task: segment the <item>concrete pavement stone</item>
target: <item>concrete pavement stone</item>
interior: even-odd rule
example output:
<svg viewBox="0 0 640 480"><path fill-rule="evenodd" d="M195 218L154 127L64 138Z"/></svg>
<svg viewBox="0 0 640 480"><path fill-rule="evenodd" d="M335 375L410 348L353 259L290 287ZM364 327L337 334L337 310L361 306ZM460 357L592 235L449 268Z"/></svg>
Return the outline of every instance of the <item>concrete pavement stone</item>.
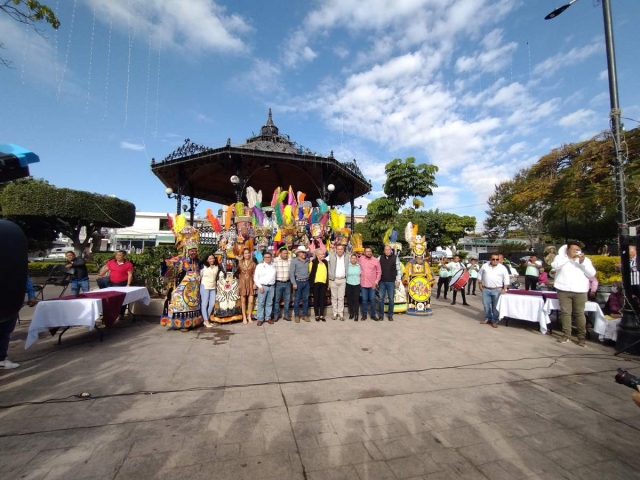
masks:
<svg viewBox="0 0 640 480"><path fill-rule="evenodd" d="M335 480L358 479L358 474L353 466L343 466L341 467L337 467L314 471L307 471L307 480Z"/></svg>
<svg viewBox="0 0 640 480"><path fill-rule="evenodd" d="M360 480L396 480L396 477L387 464L383 461L379 461L377 462L371 462L355 465L354 467Z"/></svg>
<svg viewBox="0 0 640 480"><path fill-rule="evenodd" d="M427 454L420 454L406 457L389 460L388 459L387 464L391 469L397 478L402 479L421 476L426 474L433 473L440 471L441 467Z"/></svg>
<svg viewBox="0 0 640 480"><path fill-rule="evenodd" d="M496 478L606 478L607 467L617 479L639 469L637 408L629 401L629 390L613 384L612 362L598 355L609 350L594 343L580 358L562 357L567 349L556 346L548 336L532 335L523 321L497 331L479 327L468 315L480 312L480 300L471 297L472 308L450 308L433 304L446 322L396 315L396 322L293 325L281 322L265 330L241 325L224 325L228 340L216 343L215 332L167 333L153 319L120 323L101 344L89 332L73 329L65 334L64 349L56 349L51 340L38 342L26 352L17 348L26 335L27 323L18 327L10 355L23 366L11 372L0 372L2 404L64 397L84 391L107 397L78 403L31 405L0 410L0 459L15 478L194 478L219 479L248 478L316 478ZM109 394L157 390L154 394L113 397ZM619 365L628 369L638 364L621 359ZM82 368L90 360L92 369Z"/></svg>

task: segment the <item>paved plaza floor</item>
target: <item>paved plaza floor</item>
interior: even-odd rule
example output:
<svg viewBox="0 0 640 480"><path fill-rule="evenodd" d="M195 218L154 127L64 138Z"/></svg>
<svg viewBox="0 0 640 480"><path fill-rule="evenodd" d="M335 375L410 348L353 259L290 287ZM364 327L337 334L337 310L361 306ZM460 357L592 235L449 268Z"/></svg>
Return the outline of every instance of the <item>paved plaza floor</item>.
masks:
<svg viewBox="0 0 640 480"><path fill-rule="evenodd" d="M25 308L10 347L10 358L22 364L19 369L0 373L0 477L4 479L308 479L570 479L591 480L640 478L640 410L630 401L631 389L613 382L616 366L640 375L640 359L613 357L613 348L590 341L587 348L556 343L553 337L535 333L536 324L512 321L509 327L492 328L478 323L482 318L480 297L470 297L471 307L434 301L434 317L420 318L397 314L394 322L360 322L292 323L283 321L265 326L235 324L189 332L167 331L153 318L119 321L100 344L97 333L75 328L65 334L61 347L52 339L42 339L28 350L23 350L31 311ZM83 392L92 394L87 401L73 396Z"/></svg>

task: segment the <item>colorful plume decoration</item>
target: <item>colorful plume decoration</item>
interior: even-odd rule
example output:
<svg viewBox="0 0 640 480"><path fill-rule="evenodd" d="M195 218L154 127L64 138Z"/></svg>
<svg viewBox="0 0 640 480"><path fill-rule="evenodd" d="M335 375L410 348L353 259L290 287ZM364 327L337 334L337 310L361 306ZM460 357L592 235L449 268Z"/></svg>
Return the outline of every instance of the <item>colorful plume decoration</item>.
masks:
<svg viewBox="0 0 640 480"><path fill-rule="evenodd" d="M257 207L259 206L254 206L253 209L253 214L254 226L262 226L264 223L264 217L265 217L264 213L261 208Z"/></svg>
<svg viewBox="0 0 640 480"><path fill-rule="evenodd" d="M229 206L224 205L223 208L222 206L224 217L225 225L225 229L229 231L231 224L231 217L233 209L233 204Z"/></svg>
<svg viewBox="0 0 640 480"><path fill-rule="evenodd" d="M293 221L293 213L292 206L290 205L285 205L283 213L283 217L285 224L291 224Z"/></svg>
<svg viewBox="0 0 640 480"><path fill-rule="evenodd" d="M216 233L220 233L222 229L221 226L220 222L217 217L214 216L211 209L210 208L206 210L206 215L212 227Z"/></svg>
<svg viewBox="0 0 640 480"><path fill-rule="evenodd" d="M246 190L247 202L247 206L251 209L256 206L257 197L257 193L253 187L249 186Z"/></svg>
<svg viewBox="0 0 640 480"><path fill-rule="evenodd" d="M278 203L278 199L281 191L281 187L277 187L274 191L271 202L271 207L275 208L276 204Z"/></svg>
<svg viewBox="0 0 640 480"><path fill-rule="evenodd" d="M237 202L235 205L235 216L244 216L244 204L241 202Z"/></svg>
<svg viewBox="0 0 640 480"><path fill-rule="evenodd" d="M383 245L389 245L390 243L390 238L392 231L392 229L388 229L385 233L383 237Z"/></svg>
<svg viewBox="0 0 640 480"><path fill-rule="evenodd" d="M363 245L362 234L358 233L353 233L351 236L351 243L353 251L353 252L360 253L364 251Z"/></svg>
<svg viewBox="0 0 640 480"><path fill-rule="evenodd" d="M167 216L168 226L170 230L173 230L173 223L174 225L173 219L170 214L167 214Z"/></svg>
<svg viewBox="0 0 640 480"><path fill-rule="evenodd" d="M398 231L394 229L391 233L390 238L389 238L392 243L396 243L398 239Z"/></svg>
<svg viewBox="0 0 640 480"><path fill-rule="evenodd" d="M318 205L321 214L322 214L326 213L328 210L328 206L325 201L321 199L317 199L316 201Z"/></svg>
<svg viewBox="0 0 640 480"><path fill-rule="evenodd" d="M175 216L175 219L173 231L177 233L181 232L182 230L186 225L186 217L182 214Z"/></svg>
<svg viewBox="0 0 640 480"><path fill-rule="evenodd" d="M412 222L408 222L406 227L405 228L405 241L408 243L413 243L414 235L414 230Z"/></svg>
<svg viewBox="0 0 640 480"><path fill-rule="evenodd" d="M296 202L296 198L291 185L289 187L288 193L287 204L290 205L294 205Z"/></svg>

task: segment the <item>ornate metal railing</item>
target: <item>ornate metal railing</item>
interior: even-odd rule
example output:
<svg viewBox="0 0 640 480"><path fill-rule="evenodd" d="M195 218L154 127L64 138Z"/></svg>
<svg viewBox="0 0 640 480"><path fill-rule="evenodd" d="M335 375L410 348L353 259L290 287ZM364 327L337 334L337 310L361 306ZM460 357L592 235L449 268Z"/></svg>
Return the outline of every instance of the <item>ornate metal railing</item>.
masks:
<svg viewBox="0 0 640 480"><path fill-rule="evenodd" d="M166 157L165 156L164 161L174 160L174 159L186 157L196 154L209 152L214 150L214 149L203 145L194 143L188 137L182 146L179 147Z"/></svg>

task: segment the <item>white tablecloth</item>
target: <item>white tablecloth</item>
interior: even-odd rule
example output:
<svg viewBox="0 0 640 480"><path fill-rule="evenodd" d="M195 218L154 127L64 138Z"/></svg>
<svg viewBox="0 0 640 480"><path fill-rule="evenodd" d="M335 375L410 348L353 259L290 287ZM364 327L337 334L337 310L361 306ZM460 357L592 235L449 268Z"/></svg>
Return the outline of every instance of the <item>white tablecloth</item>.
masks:
<svg viewBox="0 0 640 480"><path fill-rule="evenodd" d="M594 312L595 314L594 331L599 334L599 340L610 339L615 341L617 336L616 330L617 322L606 318L599 304L596 302L587 301L585 304L585 312ZM543 307L545 316L549 318L552 311L556 310L560 310L559 300L555 299L547 299Z"/></svg>
<svg viewBox="0 0 640 480"><path fill-rule="evenodd" d="M143 287L109 287L98 291L102 292L106 292L110 291L123 292L126 294L125 299L123 303L125 305L139 301L141 301L146 305L150 305L150 297L147 288Z"/></svg>
<svg viewBox="0 0 640 480"><path fill-rule="evenodd" d="M81 327L94 328L96 322L102 313L102 299L84 298L63 300L49 300L40 302L36 305L33 318L29 327L25 348L29 347L38 339L39 333L46 332L52 328ZM151 302L146 287L111 287L100 291L118 291L126 293L124 304L141 301L147 305Z"/></svg>
<svg viewBox="0 0 640 480"><path fill-rule="evenodd" d="M508 294L504 294L499 297L497 307L499 314L499 319L506 317L540 323L540 330L543 334L547 332L547 328L546 324L550 322L548 315L545 316L543 310L544 302L542 296Z"/></svg>

